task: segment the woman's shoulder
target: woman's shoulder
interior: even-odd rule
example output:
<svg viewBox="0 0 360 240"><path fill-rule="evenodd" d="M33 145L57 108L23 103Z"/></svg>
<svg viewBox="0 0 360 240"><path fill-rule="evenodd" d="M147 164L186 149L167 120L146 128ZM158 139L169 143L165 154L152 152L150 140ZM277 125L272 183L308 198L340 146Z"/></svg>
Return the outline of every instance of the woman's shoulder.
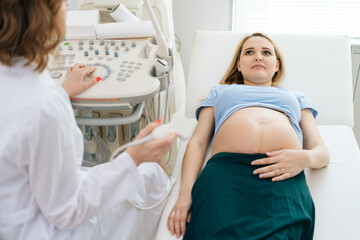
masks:
<svg viewBox="0 0 360 240"><path fill-rule="evenodd" d="M212 88L212 91L219 91L229 88L244 88L245 85L243 84L216 84L218 85L214 85Z"/></svg>
<svg viewBox="0 0 360 240"><path fill-rule="evenodd" d="M285 91L291 94L292 94L298 98L303 98L304 96L304 95L301 91L294 89L290 89L279 87L278 89Z"/></svg>
<svg viewBox="0 0 360 240"><path fill-rule="evenodd" d="M217 90L225 88L229 86L230 85L224 84L217 84L213 86L212 89Z"/></svg>

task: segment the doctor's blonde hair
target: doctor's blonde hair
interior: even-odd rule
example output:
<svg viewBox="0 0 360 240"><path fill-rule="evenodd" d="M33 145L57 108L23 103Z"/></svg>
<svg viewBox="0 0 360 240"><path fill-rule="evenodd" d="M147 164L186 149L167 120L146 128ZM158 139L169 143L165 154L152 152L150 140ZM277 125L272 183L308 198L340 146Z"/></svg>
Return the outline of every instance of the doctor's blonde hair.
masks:
<svg viewBox="0 0 360 240"><path fill-rule="evenodd" d="M270 41L274 48L275 52L276 59L279 60L279 68L277 72L276 71L272 79L272 86L277 87L283 78L285 69L284 71L283 59L280 52L278 47L272 39L268 36L262 33L257 32L250 35L245 36L240 42L238 45L233 58L230 65L223 78L221 79L220 84L234 84L232 83L240 84L244 84L244 80L242 74L238 71L237 64L238 60L239 62L240 55L243 48L244 43L250 38L255 37L261 37L265 38Z"/></svg>
<svg viewBox="0 0 360 240"><path fill-rule="evenodd" d="M60 9L64 0L0 0L0 64L7 66L11 66L13 57L20 56L24 57L28 59L27 65L34 63L36 71L41 72L48 66L49 54L53 52L61 41L65 33L65 29L64 22L61 18Z"/></svg>

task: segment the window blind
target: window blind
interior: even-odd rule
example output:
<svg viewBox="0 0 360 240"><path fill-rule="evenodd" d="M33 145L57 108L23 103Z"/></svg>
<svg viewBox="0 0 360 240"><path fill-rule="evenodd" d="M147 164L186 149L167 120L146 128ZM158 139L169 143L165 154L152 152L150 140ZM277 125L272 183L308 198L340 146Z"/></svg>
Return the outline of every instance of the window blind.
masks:
<svg viewBox="0 0 360 240"><path fill-rule="evenodd" d="M271 0L234 0L234 30L241 32L254 32L258 31L262 32L297 33L319 33L346 34L356 38L360 37L360 0Z"/></svg>

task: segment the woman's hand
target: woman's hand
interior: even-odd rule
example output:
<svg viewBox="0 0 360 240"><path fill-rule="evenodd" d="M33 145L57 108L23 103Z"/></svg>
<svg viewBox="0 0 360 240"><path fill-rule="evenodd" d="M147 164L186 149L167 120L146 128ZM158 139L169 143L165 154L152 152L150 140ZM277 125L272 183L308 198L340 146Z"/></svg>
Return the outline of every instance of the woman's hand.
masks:
<svg viewBox="0 0 360 240"><path fill-rule="evenodd" d="M158 139L149 141L139 145L131 147L129 147L126 151L133 159L137 166L143 162L160 162L171 148L173 140L177 137L175 132L162 139ZM142 129L134 140L138 140L148 135L157 127L162 123L160 118L158 121L150 123L143 129Z"/></svg>
<svg viewBox="0 0 360 240"><path fill-rule="evenodd" d="M285 149L276 151L267 153L267 158L260 159L256 160L251 163L253 165L268 165L263 167L259 168L254 171L254 175L259 175L259 178L272 178L272 181L281 181L295 176L301 172L305 168L309 166L310 158L308 150L296 150Z"/></svg>
<svg viewBox="0 0 360 240"><path fill-rule="evenodd" d="M67 75L64 81L61 86L63 87L70 97L75 96L81 93L101 80L101 78L89 78L89 75L95 71L97 67L91 66L87 66L84 64L75 64L74 67L69 67L67 70Z"/></svg>
<svg viewBox="0 0 360 240"><path fill-rule="evenodd" d="M171 233L172 237L175 233L177 239L181 236L184 236L186 228L186 224L190 221L191 215L190 209L191 207L192 202L191 195L187 197L179 197L178 201L177 201L168 217L168 221L167 223L168 229Z"/></svg>

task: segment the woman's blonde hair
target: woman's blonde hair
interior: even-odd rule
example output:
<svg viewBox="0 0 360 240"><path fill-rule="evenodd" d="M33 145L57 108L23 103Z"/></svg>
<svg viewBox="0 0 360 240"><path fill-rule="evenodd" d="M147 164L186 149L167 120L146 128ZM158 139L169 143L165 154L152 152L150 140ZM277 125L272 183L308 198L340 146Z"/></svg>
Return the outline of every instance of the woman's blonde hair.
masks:
<svg viewBox="0 0 360 240"><path fill-rule="evenodd" d="M34 63L36 71L41 72L46 68L49 60L49 54L54 51L64 36L65 26L65 21L60 10L63 0L0 0L0 63L7 66L11 66L13 57L22 56L28 59L27 65Z"/></svg>
<svg viewBox="0 0 360 240"><path fill-rule="evenodd" d="M279 49L273 40L268 36L262 33L257 32L250 35L245 36L238 45L236 51L229 67L223 78L221 79L220 84L234 84L232 83L240 84L244 84L244 79L242 75L238 70L237 66L237 62L239 59L244 44L249 38L256 37L261 37L265 38L270 41L274 48L275 52L275 56L276 58L279 62L279 68L277 72L276 71L272 79L272 86L277 87L284 76L284 72L283 59L279 50Z"/></svg>

